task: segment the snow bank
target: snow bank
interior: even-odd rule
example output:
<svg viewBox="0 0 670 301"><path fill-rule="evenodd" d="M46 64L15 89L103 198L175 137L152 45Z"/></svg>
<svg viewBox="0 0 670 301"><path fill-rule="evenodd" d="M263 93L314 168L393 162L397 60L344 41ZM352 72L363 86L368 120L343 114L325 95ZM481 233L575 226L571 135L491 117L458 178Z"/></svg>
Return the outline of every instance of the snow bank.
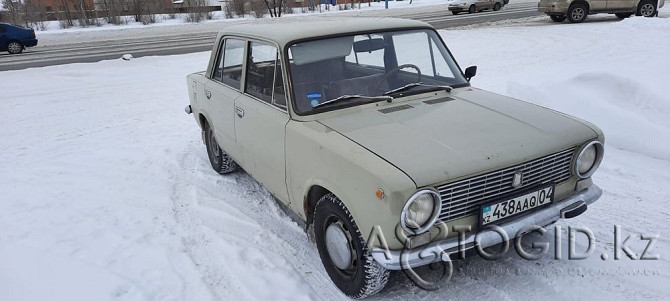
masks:
<svg viewBox="0 0 670 301"><path fill-rule="evenodd" d="M611 146L665 160L670 160L670 139L659 139L659 137L670 137L670 103L668 99L666 85L670 82L668 52L670 48L670 23L668 18L632 18L613 23L614 16L595 18L589 25L575 24L551 24L548 18L538 19L530 24L477 30L478 39L464 44L457 41L458 31L445 31L444 35L462 66L479 65L480 77L474 79L473 84L521 99L531 101L593 122L603 129ZM485 55L473 50L479 48L494 48L496 52Z"/></svg>
<svg viewBox="0 0 670 301"><path fill-rule="evenodd" d="M345 297L331 283L321 265L315 246L308 241L303 231L280 211L267 192L243 172L222 177L211 170L195 121L182 110L187 103L186 74L205 69L208 52L185 55L141 58L126 62L120 59L90 64L75 64L0 73L0 114L0 192L0 289L4 300L124 300L341 299ZM474 85L576 115L601 126L607 135L606 157L594 180L606 191L602 199L569 224L591 227L598 240L595 258L581 261L553 260L524 261L513 253L495 262L474 258L456 264L457 269L480 271L495 269L538 271L556 269L557 273L530 275L477 273L459 273L438 292L420 291L399 273L380 297L401 300L415 299L612 299L663 298L670 293L667 280L669 242L664 231L653 252L662 253L660 261L600 261L600 252L612 252L612 226L618 222L627 233L656 233L666 228L667 214L662 210L670 197L668 99L662 88L669 82L670 19L632 18L621 22L599 21L573 25L535 19L527 24L440 32L462 66L479 65L479 74L473 80ZM630 276L625 272L636 269L660 270L660 275ZM587 273L603 267L616 272L604 275ZM636 239L630 246L641 252L645 244Z"/></svg>

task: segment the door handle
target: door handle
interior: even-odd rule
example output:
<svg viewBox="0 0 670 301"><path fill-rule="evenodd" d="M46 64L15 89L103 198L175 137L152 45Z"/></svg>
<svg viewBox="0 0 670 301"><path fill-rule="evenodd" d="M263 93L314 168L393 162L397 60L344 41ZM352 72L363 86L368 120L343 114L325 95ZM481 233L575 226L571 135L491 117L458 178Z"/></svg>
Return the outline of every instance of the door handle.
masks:
<svg viewBox="0 0 670 301"><path fill-rule="evenodd" d="M244 118L244 110L238 107L235 107L235 111L238 117L242 118L243 116Z"/></svg>
<svg viewBox="0 0 670 301"><path fill-rule="evenodd" d="M210 99L211 97L211 92L209 90L205 90L205 94L207 99Z"/></svg>

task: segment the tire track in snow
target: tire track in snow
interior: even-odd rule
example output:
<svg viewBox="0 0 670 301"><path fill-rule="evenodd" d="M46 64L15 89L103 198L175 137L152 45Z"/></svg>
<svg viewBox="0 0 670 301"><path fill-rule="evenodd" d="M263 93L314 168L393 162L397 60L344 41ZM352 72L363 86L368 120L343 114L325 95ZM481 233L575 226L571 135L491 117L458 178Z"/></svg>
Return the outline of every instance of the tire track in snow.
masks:
<svg viewBox="0 0 670 301"><path fill-rule="evenodd" d="M241 264L237 260L250 265L253 270L279 269L283 278L292 274L298 283L307 284L309 292L305 297L309 299L320 298L331 300L345 297L333 284L323 268L315 245L309 242L303 229L287 216L279 207L270 193L243 171L223 176L217 174L210 170L206 157L201 147L191 145L179 159L179 173L171 172L171 177L174 181L173 210L178 223L184 226L184 246L216 298L251 298L258 292L249 292L248 289L262 284L262 278L258 284L241 283L235 276L235 266ZM221 258L223 254L227 254L230 258ZM240 290L230 296L235 289Z"/></svg>

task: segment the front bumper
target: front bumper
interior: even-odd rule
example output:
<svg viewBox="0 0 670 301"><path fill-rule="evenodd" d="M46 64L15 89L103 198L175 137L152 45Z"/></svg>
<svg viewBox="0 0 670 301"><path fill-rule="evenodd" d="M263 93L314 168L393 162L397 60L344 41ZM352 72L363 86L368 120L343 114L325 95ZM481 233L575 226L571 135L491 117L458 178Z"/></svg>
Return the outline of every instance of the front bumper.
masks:
<svg viewBox="0 0 670 301"><path fill-rule="evenodd" d="M588 205L596 201L602 194L602 190L595 184L572 196L562 200L543 209L510 221L499 226L509 235L510 240L514 239L518 231L524 227L533 225L546 226L562 218L571 218L584 211ZM438 260L436 254L442 254L439 260L447 261L446 256L457 253L459 249L459 242L457 238L432 243L415 249L405 250L385 251L381 249L374 249L372 255L375 260L387 269L394 270L401 270L402 268L423 266ZM498 233L490 230L478 233L480 246L484 248L499 244L504 241ZM460 244L462 249L467 250L474 248L475 234L468 234Z"/></svg>
<svg viewBox="0 0 670 301"><path fill-rule="evenodd" d="M462 12L470 10L468 6L449 6L448 9L450 11Z"/></svg>

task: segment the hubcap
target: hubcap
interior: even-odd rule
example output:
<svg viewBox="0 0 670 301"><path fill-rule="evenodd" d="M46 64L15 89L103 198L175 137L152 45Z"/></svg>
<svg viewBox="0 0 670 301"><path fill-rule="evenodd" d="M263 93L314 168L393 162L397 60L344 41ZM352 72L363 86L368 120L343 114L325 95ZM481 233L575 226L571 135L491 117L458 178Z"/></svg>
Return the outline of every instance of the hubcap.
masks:
<svg viewBox="0 0 670 301"><path fill-rule="evenodd" d="M654 12L654 8L652 4L646 4L642 6L641 10L641 14L646 17L647 17L651 16Z"/></svg>
<svg viewBox="0 0 670 301"><path fill-rule="evenodd" d="M327 250L331 260L339 269L346 270L351 266L353 258L349 240L340 222L339 221L332 224L327 227L325 237Z"/></svg>
<svg viewBox="0 0 670 301"><path fill-rule="evenodd" d="M15 42L8 44L8 50L13 53L20 51L21 46L17 43L13 43Z"/></svg>
<svg viewBox="0 0 670 301"><path fill-rule="evenodd" d="M584 10L581 8L577 8L572 11L572 18L575 20L581 20L583 18L584 14Z"/></svg>
<svg viewBox="0 0 670 301"><path fill-rule="evenodd" d="M210 139L209 144L211 153L213 154L216 162L218 163L220 159L220 150L218 144L215 139L213 131L210 128L209 133L210 131L209 135Z"/></svg>

